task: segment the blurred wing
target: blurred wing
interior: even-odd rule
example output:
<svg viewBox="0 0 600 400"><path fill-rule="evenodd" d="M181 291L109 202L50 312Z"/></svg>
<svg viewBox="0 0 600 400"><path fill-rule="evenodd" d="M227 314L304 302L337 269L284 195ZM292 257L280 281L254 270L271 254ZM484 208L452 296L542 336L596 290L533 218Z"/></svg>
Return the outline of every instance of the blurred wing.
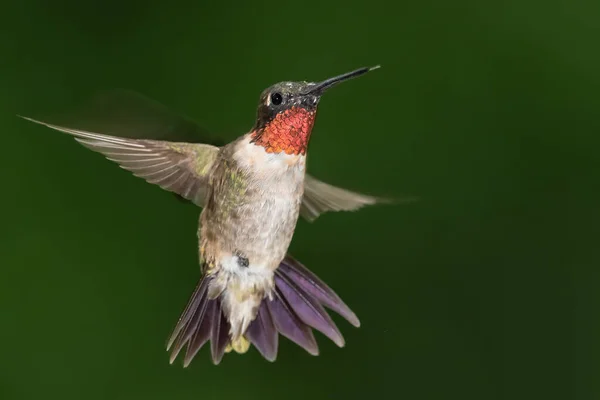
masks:
<svg viewBox="0 0 600 400"><path fill-rule="evenodd" d="M175 112L166 106L131 90L119 89L114 89L97 92L94 96L77 101L77 107L72 107L69 111L42 118L53 124L90 132L102 132L109 135L133 139L141 139L162 140L175 142L203 143L218 146L224 145L223 141L212 136L195 121L181 114Z"/></svg>
<svg viewBox="0 0 600 400"><path fill-rule="evenodd" d="M50 124L29 118L23 117L28 120L75 136L77 141L86 147L102 154L108 159L117 163L123 168L150 183L155 184L168 191L173 192L203 207L208 185L208 175L219 151L218 147L206 144L188 143L122 138L64 127Z"/></svg>
<svg viewBox="0 0 600 400"><path fill-rule="evenodd" d="M353 192L327 184L307 174L305 178L304 194L301 205L300 214L302 217L311 222L315 220L320 214L330 211L353 211L368 205L385 202L386 200L358 193Z"/></svg>

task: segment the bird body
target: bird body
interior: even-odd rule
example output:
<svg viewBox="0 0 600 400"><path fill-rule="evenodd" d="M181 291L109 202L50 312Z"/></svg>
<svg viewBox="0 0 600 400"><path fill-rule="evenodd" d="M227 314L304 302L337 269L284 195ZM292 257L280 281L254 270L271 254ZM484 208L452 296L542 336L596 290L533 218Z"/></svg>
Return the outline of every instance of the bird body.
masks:
<svg viewBox="0 0 600 400"><path fill-rule="evenodd" d="M261 93L255 126L248 133L221 147L205 144L143 139L130 139L55 125L26 118L72 135L83 145L102 154L133 174L191 201L202 208L198 231L201 278L175 328L167 346L173 362L182 349L187 346L184 365L188 365L202 346L210 340L213 363L218 364L225 353L232 350L244 354L252 343L266 359L272 361L276 359L279 333L316 355L318 350L311 328L319 330L340 346L344 345L343 337L323 307L329 308L339 313L355 326L359 326L358 318L327 285L287 253L299 216L311 221L326 211L354 210L369 204L375 204L379 199L332 186L306 174L306 154L319 100L324 91L339 82L364 74L375 68L363 68L319 83L301 82L280 82Z"/></svg>
<svg viewBox="0 0 600 400"><path fill-rule="evenodd" d="M305 167L305 156L282 153L266 153L262 147L252 144L249 134L223 148L211 176L209 200L202 212L199 231L201 264L206 266L206 272L214 278L208 286L208 298L215 298L221 294L223 310L231 327L232 342L236 342L254 318L263 298L270 295L274 284L274 273L287 252L298 218L304 185Z"/></svg>

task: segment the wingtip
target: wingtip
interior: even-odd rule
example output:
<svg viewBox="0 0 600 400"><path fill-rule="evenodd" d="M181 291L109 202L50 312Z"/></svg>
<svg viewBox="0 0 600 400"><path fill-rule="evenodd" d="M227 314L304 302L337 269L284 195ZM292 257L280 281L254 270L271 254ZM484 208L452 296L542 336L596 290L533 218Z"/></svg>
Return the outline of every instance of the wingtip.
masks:
<svg viewBox="0 0 600 400"><path fill-rule="evenodd" d="M394 204L400 204L415 203L419 201L421 199L417 196L408 196L410 197L398 198L394 199Z"/></svg>
<svg viewBox="0 0 600 400"><path fill-rule="evenodd" d="M373 66L369 68L369 71L371 71L381 68L381 65L378 64L378 65Z"/></svg>
<svg viewBox="0 0 600 400"><path fill-rule="evenodd" d="M49 127L53 127L51 125L45 122L29 117L18 114L16 114L16 116L27 121L29 121L37 124L44 125Z"/></svg>
<svg viewBox="0 0 600 400"><path fill-rule="evenodd" d="M33 119L29 117L24 116L19 114L16 114L16 117L26 120L31 121L33 121Z"/></svg>
<svg viewBox="0 0 600 400"><path fill-rule="evenodd" d="M391 198L387 197L377 197L375 202L378 204L383 204L396 205L401 204L414 203L420 200L421 199L417 196L410 196L406 197L395 197Z"/></svg>

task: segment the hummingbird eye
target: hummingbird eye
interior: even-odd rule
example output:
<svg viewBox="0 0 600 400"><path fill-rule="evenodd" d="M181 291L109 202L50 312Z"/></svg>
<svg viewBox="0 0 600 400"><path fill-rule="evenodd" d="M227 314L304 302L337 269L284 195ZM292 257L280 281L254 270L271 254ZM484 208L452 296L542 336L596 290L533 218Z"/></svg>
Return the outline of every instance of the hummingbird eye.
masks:
<svg viewBox="0 0 600 400"><path fill-rule="evenodd" d="M271 94L271 103L274 105L279 105L282 103L283 99L282 95L278 92L276 92Z"/></svg>

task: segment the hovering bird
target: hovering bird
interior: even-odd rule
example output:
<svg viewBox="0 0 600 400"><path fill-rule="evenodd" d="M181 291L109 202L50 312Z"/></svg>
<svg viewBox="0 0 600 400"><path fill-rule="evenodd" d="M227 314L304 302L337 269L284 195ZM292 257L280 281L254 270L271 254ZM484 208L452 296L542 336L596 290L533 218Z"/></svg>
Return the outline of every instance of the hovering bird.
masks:
<svg viewBox="0 0 600 400"><path fill-rule="evenodd" d="M341 348L346 342L324 307L334 310L357 328L360 324L359 319L334 291L287 252L299 217L312 221L326 211L354 210L383 201L378 198L353 192L324 183L306 173L306 154L319 102L325 91L337 84L373 70L377 67L359 69L319 82L280 82L264 90L260 97L255 124L249 132L228 144L218 147L210 144L127 138L61 126L28 118L23 118L72 135L84 146L102 154L133 174L191 201L202 208L198 231L201 278L167 343L171 364L185 347L184 367L188 366L201 347L209 341L213 364L219 364L226 352L246 353L251 344L270 362L277 357L279 333L314 355L318 355L318 347L311 328L320 331Z"/></svg>

